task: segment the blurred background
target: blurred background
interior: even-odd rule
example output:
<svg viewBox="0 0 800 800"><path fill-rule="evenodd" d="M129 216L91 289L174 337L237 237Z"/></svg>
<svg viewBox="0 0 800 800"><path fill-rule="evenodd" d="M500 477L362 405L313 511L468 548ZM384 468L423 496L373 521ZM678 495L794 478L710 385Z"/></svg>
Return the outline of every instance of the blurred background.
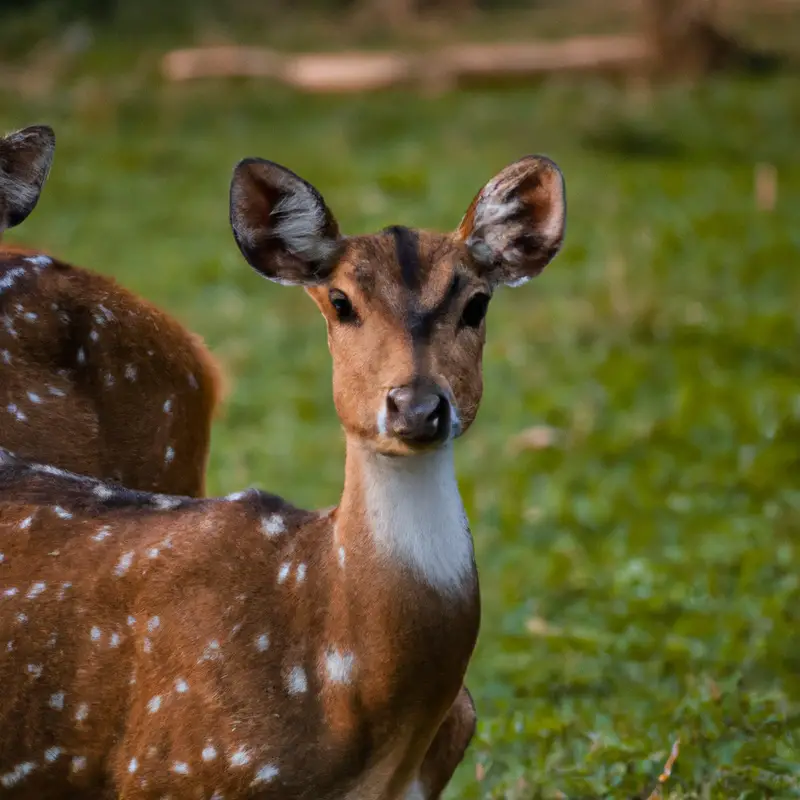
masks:
<svg viewBox="0 0 800 800"><path fill-rule="evenodd" d="M737 798L800 797L800 283L800 2L789 0L53 0L0 0L0 121L6 130L44 121L59 137L54 168L34 215L6 239L41 247L68 261L114 276L201 333L227 370L233 388L213 436L208 490L221 494L254 484L314 508L336 503L342 480L342 439L330 398L330 368L323 322L301 290L266 283L242 261L228 228L227 195L232 165L244 156L262 156L285 164L319 187L349 234L394 224L453 229L477 190L504 165L530 152L546 153L563 167L569 198L568 234L562 253L533 284L499 291L489 311L483 411L457 451L457 467L477 546L484 601L482 633L468 679L481 717L479 731L448 798ZM657 783L676 739L681 750L664 785Z"/></svg>

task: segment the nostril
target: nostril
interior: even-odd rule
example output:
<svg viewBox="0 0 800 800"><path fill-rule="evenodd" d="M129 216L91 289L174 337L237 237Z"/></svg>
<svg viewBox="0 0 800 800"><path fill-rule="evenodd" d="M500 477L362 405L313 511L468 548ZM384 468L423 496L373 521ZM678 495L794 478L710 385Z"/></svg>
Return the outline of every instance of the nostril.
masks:
<svg viewBox="0 0 800 800"><path fill-rule="evenodd" d="M426 421L429 422L438 422L444 415L444 411L446 407L446 401L444 397L440 395L433 395L430 403L433 407L431 411L427 414Z"/></svg>

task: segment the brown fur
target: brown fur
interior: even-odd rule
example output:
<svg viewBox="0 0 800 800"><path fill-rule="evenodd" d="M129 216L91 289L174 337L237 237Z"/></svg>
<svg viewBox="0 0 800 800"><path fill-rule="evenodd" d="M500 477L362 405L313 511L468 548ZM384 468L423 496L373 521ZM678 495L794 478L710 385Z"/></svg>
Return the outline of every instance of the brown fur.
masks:
<svg viewBox="0 0 800 800"><path fill-rule="evenodd" d="M0 444L20 456L98 478L114 480L130 488L196 496L203 494L212 418L220 399L221 385L217 364L199 339L162 311L123 288L107 277L71 266L34 251L3 247L0 251L0 281L6 281L0 299Z"/></svg>
<svg viewBox="0 0 800 800"><path fill-rule="evenodd" d="M459 414L440 428L452 440L469 427L478 409L484 324L479 314L465 327L465 308L475 296L510 276L478 259L463 235L443 236L404 231L333 242L324 239L339 234L321 198L275 166L248 176L253 161L242 163L235 174L231 217L237 238L252 264L273 279L305 283L325 315L334 363L334 399L348 439L342 503L332 511L308 512L255 490L211 501L148 495L36 466L0 452L0 645L8 656L0 663L0 782L9 797L148 800L162 798L376 800L439 796L474 732L475 712L462 681L479 631L480 600L469 532L452 507L455 479L446 439L417 446L380 421L388 390L403 385L436 387ZM540 251L526 261L513 240L506 250L502 231L488 242L517 273L542 269ZM334 308L336 293L348 292L357 316L346 321ZM532 230L552 250L553 218ZM287 250L280 258L262 257L261 246L275 255L276 245ZM548 196L556 213L563 213L558 196ZM437 523L413 516L420 507ZM514 239L521 223L508 219Z"/></svg>

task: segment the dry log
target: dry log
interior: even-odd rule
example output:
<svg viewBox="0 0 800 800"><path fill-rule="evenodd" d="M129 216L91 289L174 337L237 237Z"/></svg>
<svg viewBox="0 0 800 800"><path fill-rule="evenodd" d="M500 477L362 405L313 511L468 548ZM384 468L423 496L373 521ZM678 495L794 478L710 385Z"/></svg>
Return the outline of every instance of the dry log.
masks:
<svg viewBox="0 0 800 800"><path fill-rule="evenodd" d="M174 81L211 77L253 77L279 80L302 90L316 92L359 91L381 89L413 82L457 83L460 79L514 77L572 70L634 69L650 57L647 41L638 36L598 36L569 39L559 42L506 43L489 45L470 44L449 46L436 51L418 54L394 52L358 52L280 55L268 50L250 47L223 47L190 49L171 52L164 57L161 70L167 79Z"/></svg>
<svg viewBox="0 0 800 800"><path fill-rule="evenodd" d="M283 56L273 51L264 48L236 46L216 46L214 47L192 48L172 51L166 54L162 60L162 71L166 78L172 81L180 81L201 78L219 78L242 77L275 78L280 76L283 65Z"/></svg>

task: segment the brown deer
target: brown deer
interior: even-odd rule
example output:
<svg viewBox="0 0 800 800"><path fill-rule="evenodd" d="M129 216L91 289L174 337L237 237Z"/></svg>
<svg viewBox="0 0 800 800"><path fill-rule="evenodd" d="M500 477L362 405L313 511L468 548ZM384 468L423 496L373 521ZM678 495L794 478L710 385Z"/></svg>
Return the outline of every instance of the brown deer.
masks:
<svg viewBox="0 0 800 800"><path fill-rule="evenodd" d="M135 492L3 454L0 472L0 783L5 797L95 800L293 798L321 800L428 800L439 796L474 733L475 713L463 680L479 628L479 590L471 536L454 473L453 441L470 428L481 400L484 318L491 295L498 284L518 285L539 273L559 250L566 225L563 176L553 161L532 155L507 167L480 191L455 232L445 235L394 227L373 235L344 237L319 192L295 174L271 162L251 158L236 165L231 188L231 222L239 248L252 266L270 280L304 286L325 317L333 363L333 395L347 444L343 495L336 509L310 513L254 488L225 498L193 499Z"/></svg>
<svg viewBox="0 0 800 800"><path fill-rule="evenodd" d="M203 494L212 417L220 399L221 385L217 365L198 337L186 331L177 321L104 276L65 264L40 251L0 246L0 444L19 456L83 474L117 481L130 488L196 496ZM52 129L38 125L0 139L0 232L23 221L36 205L53 157L55 138Z"/></svg>

